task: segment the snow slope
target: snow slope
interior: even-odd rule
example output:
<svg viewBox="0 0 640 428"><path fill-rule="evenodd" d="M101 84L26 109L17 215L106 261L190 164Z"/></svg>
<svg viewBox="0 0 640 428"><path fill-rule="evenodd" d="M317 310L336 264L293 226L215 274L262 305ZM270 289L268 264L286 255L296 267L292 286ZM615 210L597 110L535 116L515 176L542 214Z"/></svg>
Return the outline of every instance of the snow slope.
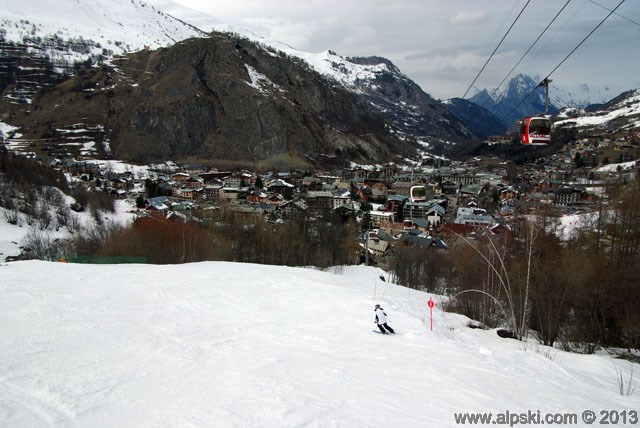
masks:
<svg viewBox="0 0 640 428"><path fill-rule="evenodd" d="M618 395L616 371L628 376L630 364L597 355L575 355L499 337L494 332L468 329L464 317L435 310L433 331L429 331L427 295L380 281L381 270L354 265L326 273L311 269L213 262L168 266L134 265L81 265L30 261L0 264L0 427L21 427L454 427L454 412L500 412L509 411L576 412L592 409L638 410L639 397ZM373 304L382 303L398 336L373 335Z"/></svg>
<svg viewBox="0 0 640 428"><path fill-rule="evenodd" d="M554 122L554 125L573 124L577 127L594 126L604 126L616 120L623 118L628 118L628 124L623 129L632 129L640 128L640 89L634 91L627 97L618 103L612 106L608 109L591 114L587 114L579 117L566 119Z"/></svg>
<svg viewBox="0 0 640 428"><path fill-rule="evenodd" d="M23 213L18 215L18 222L14 225L7 222L4 213L4 208L0 206L0 262L4 262L7 257L20 255L22 251L21 247L25 244L25 239L30 232L34 229L39 230L39 224L29 225L29 221ZM102 213L104 223L111 223L126 226L135 220L135 215L130 212L134 210L133 201L116 200L114 204L115 212L111 213ZM95 220L90 212L86 211L79 213L70 210L70 216L74 217L79 225L86 230L90 230L97 227ZM40 233L50 234L53 239L68 239L69 233L66 228L61 228L56 230L54 221L47 230ZM76 201L70 197L66 197L69 205ZM115 167L120 165L114 162Z"/></svg>
<svg viewBox="0 0 640 428"><path fill-rule="evenodd" d="M100 54L104 48L116 54L141 49L146 45L153 49L166 46L189 37L203 36L204 32L194 26L172 16L152 4L139 0L57 0L54 5L48 0L3 0L0 4L0 22L4 31L4 37L9 41L22 42L25 37L33 38L38 37L47 38L54 35L63 40L80 38L100 43L100 48L94 48L94 54ZM60 51L51 45L47 50L49 57L56 58L66 56L80 61L84 56L78 52ZM163 0L162 6L172 10L178 6L169 0ZM184 9L186 16L194 16L188 14L189 9Z"/></svg>

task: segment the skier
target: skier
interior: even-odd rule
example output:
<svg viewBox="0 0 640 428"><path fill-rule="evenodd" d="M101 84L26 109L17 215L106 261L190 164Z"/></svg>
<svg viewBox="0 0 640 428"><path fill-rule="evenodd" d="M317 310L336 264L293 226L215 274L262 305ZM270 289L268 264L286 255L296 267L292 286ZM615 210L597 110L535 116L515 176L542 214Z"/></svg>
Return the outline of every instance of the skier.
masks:
<svg viewBox="0 0 640 428"><path fill-rule="evenodd" d="M375 314L375 322L380 330L382 334L395 333L395 332L391 327L387 325L387 316L383 309L377 303L374 310Z"/></svg>

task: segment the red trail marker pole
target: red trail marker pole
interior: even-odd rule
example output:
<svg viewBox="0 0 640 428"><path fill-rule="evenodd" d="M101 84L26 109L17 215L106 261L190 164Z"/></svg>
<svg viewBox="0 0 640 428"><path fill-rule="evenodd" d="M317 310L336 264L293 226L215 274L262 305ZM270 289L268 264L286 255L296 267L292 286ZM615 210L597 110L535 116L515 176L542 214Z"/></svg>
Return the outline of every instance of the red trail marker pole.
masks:
<svg viewBox="0 0 640 428"><path fill-rule="evenodd" d="M428 302L427 303L430 313L430 329L432 332L433 328L432 311L434 306L434 302L433 302L431 297L430 297Z"/></svg>

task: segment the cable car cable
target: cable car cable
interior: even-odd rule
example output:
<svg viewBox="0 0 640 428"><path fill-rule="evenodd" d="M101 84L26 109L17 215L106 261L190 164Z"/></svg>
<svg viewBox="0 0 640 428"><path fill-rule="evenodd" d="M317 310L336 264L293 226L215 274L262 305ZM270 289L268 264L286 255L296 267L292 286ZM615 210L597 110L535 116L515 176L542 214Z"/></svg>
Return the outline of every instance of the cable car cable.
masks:
<svg viewBox="0 0 640 428"><path fill-rule="evenodd" d="M500 41L490 56L487 60L462 97L464 99L477 80L488 64L511 30L519 19L522 14L529 4L531 0L528 0L505 34Z"/></svg>
<svg viewBox="0 0 640 428"><path fill-rule="evenodd" d="M615 15L616 15L638 26L640 26L640 23L628 17L616 12ZM604 6L593 0L587 0L590 2L608 11L610 11L612 10L605 6Z"/></svg>
<svg viewBox="0 0 640 428"><path fill-rule="evenodd" d="M569 18L561 27L556 30L554 35L549 38L545 43L535 54L525 65L525 69L527 69L536 61L540 54L546 51L548 46L553 42L556 38L577 15L578 15L588 2L588 0L584 0L581 6L575 10L573 14Z"/></svg>
<svg viewBox="0 0 640 428"><path fill-rule="evenodd" d="M513 72L516 68L528 54L540 39L555 21L568 5L572 0L568 0L546 27L540 34L518 61L498 85L494 88L492 92L495 91L502 86L502 85L506 80ZM487 103L489 99L484 99L486 100L479 106L484 107Z"/></svg>
<svg viewBox="0 0 640 428"><path fill-rule="evenodd" d="M586 35L581 42L570 52L543 80L543 81L547 79L576 51L608 18L627 0L621 0L619 4L612 10L610 12L592 31ZM535 88L514 107L507 114L503 116L501 120L504 120L520 106L525 100L531 96L540 85Z"/></svg>
<svg viewBox="0 0 640 428"><path fill-rule="evenodd" d="M604 23L626 0L621 0L619 4L591 31L564 59L545 77L545 79L549 78L576 50Z"/></svg>
<svg viewBox="0 0 640 428"><path fill-rule="evenodd" d="M492 38L485 47L479 57L482 58L493 43L496 38L509 19L516 9L519 3L515 2L510 12L505 18L499 28L497 29ZM477 62L473 67L468 70L464 80L462 80L459 86L455 92L457 94L459 94L466 84L469 78L472 73L472 70L478 66L480 62L479 58Z"/></svg>
<svg viewBox="0 0 640 428"><path fill-rule="evenodd" d="M555 21L568 5L572 0L568 0L546 27L540 34L537 38L531 45L509 72L496 88L497 89L502 85L515 69L522 61L528 54L540 39Z"/></svg>

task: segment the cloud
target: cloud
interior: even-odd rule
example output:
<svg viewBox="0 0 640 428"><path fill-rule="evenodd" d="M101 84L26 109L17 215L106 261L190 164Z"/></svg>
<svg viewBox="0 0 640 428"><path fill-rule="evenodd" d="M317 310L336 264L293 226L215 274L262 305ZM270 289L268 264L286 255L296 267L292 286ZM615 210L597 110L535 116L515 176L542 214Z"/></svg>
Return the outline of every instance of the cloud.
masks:
<svg viewBox="0 0 640 428"><path fill-rule="evenodd" d="M146 0L150 2L176 2L206 12L218 22L250 30L256 34L285 43L299 50L316 53L331 49L344 56L360 56L377 55L390 59L407 75L435 96L447 98L461 94L483 65L522 6L523 1L491 0L393 0L322 0L279 0L275 2L250 0ZM560 84L577 82L619 84L628 88L637 87L640 56L628 54L636 51L640 31L634 23L614 15L551 76ZM546 76L608 13L591 2L573 2L513 72ZM557 0L538 0L536 7L529 7L505 40L480 76L476 85L492 88L502 80L561 7ZM634 19L640 15L640 1L628 2L617 12ZM603 4L614 0L602 0Z"/></svg>
<svg viewBox="0 0 640 428"><path fill-rule="evenodd" d="M449 21L454 24L466 25L471 24L475 24L488 21L488 13L484 11L459 11Z"/></svg>
<svg viewBox="0 0 640 428"><path fill-rule="evenodd" d="M312 46L311 41L313 36L318 30L322 28L320 24L312 21L307 21L295 20L287 18L264 18L253 17L241 19L241 25L252 30L252 31L269 39L284 42L297 49L302 50L311 50Z"/></svg>

